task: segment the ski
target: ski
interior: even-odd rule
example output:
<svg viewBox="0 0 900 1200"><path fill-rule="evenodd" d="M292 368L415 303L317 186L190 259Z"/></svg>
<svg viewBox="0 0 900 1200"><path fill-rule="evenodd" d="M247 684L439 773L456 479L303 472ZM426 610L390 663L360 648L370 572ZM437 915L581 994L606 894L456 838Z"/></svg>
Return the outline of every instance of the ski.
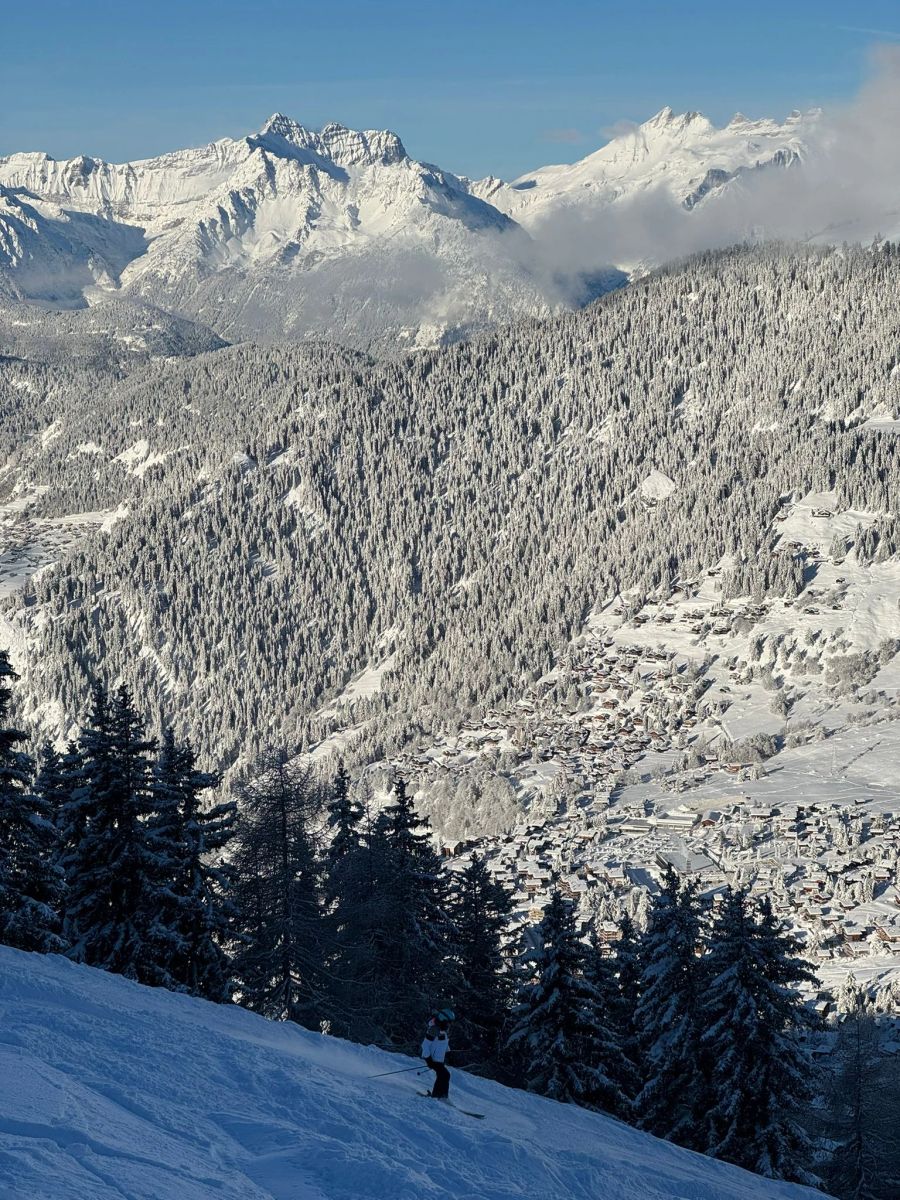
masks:
<svg viewBox="0 0 900 1200"><path fill-rule="evenodd" d="M452 1101L446 1098L443 1102L456 1111L473 1118L478 1119L485 1119L486 1114L479 1113L461 1108ZM430 1092L417 1092L416 1095L428 1098L432 1098Z"/></svg>

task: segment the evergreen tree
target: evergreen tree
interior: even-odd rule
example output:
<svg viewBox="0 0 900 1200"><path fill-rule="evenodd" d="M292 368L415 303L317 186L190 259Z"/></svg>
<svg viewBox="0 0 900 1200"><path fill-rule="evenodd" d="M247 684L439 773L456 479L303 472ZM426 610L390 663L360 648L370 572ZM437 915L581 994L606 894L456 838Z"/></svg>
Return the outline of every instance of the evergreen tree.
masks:
<svg viewBox="0 0 900 1200"><path fill-rule="evenodd" d="M459 981L450 958L451 926L448 914L448 883L440 857L432 845L428 821L417 813L403 779L396 778L393 789L394 803L383 811L374 825L369 857L376 882L372 902L377 905L378 923L372 926L375 995L379 1009L378 1020L383 1036L392 1044L411 1045L417 1039L419 1028L429 1009L452 994Z"/></svg>
<svg viewBox="0 0 900 1200"><path fill-rule="evenodd" d="M895 1116L898 1085L896 1068L891 1070L882 1046L879 1029L864 992L851 978L850 986L843 989L843 1016L837 1031L833 1075L826 1097L825 1132L829 1143L834 1147L824 1180L830 1193L847 1200L889 1200L900 1192L900 1171L898 1167L898 1139Z"/></svg>
<svg viewBox="0 0 900 1200"><path fill-rule="evenodd" d="M698 1123L703 1107L703 1083L701 1071L698 1018L701 995L700 922L695 889L689 885L681 886L673 869L667 869L660 892L653 899L647 929L641 940L640 997L635 1015L639 1042L643 1085L635 1101L642 1126L656 1135L696 1149L699 1145Z"/></svg>
<svg viewBox="0 0 900 1200"><path fill-rule="evenodd" d="M63 812L70 801L79 776L80 761L76 744L70 742L65 752L60 754L52 744L48 742L43 744L39 751L34 784L35 791L45 800L52 814L57 833L56 846L56 856L61 868L65 847Z"/></svg>
<svg viewBox="0 0 900 1200"><path fill-rule="evenodd" d="M241 941L233 964L242 1004L270 1018L291 1020L314 1028L323 1018L325 951L321 896L321 871L314 827L321 810L321 796L308 769L279 748L262 754L251 775L238 786L239 813L234 861Z"/></svg>
<svg viewBox="0 0 900 1200"><path fill-rule="evenodd" d="M363 890L368 896L371 889L361 887L360 872L363 868L365 833L363 826L364 808L350 793L350 776L341 760L332 784L327 822L331 835L325 858L324 898L326 909L327 970L325 977L328 995L325 1001L326 1017L329 1029L340 1036L349 1037L355 1032L362 1032L359 1008L367 1006L364 983L359 974L365 972L361 950L363 937L361 902Z"/></svg>
<svg viewBox="0 0 900 1200"><path fill-rule="evenodd" d="M226 949L236 918L236 909L230 895L233 881L231 868L220 859L235 833L236 805L232 800L204 809L201 795L217 785L217 776L197 770L195 753L189 743L177 743L170 728L164 732L153 780L154 813L148 824L148 835L159 871L153 881L158 897L155 937L164 951L163 959L170 986L223 1003L230 998L230 960Z"/></svg>
<svg viewBox="0 0 900 1200"><path fill-rule="evenodd" d="M835 1054L840 1064L832 1090L832 1112L837 1133L842 1135L836 1142L828 1172L828 1187L835 1195L852 1196L853 1200L877 1200L878 1166L866 1106L866 1095L873 1082L878 1063L877 1027L867 1014L864 991L854 985L852 998L845 996L844 1018L841 1022ZM876 1104L881 1105L882 1098L878 1096ZM840 1102L835 1104L835 1092Z"/></svg>
<svg viewBox="0 0 900 1200"><path fill-rule="evenodd" d="M327 867L326 895L329 906L327 917L328 944L327 999L327 1017L332 1033L366 1043L380 1041L384 1035L382 1024L383 1007L378 981L384 976L378 958L382 936L383 916L381 899L389 872L389 851L383 820L375 820L366 805L358 823L355 844L352 836L342 840L341 854L334 853L334 841L330 846Z"/></svg>
<svg viewBox="0 0 900 1200"><path fill-rule="evenodd" d="M150 983L160 982L159 949L154 939L155 893L153 882L160 870L147 836L146 819L152 810L151 769L154 744L146 739L128 687L120 687L111 701L102 687L96 686L91 714L80 741L81 775L63 812L64 829L71 844L65 856L67 874L66 935L73 959Z"/></svg>
<svg viewBox="0 0 900 1200"><path fill-rule="evenodd" d="M87 820L88 792L83 785L83 764L79 747L74 741L70 741L64 753L60 754L51 746L46 746L40 763L35 787L45 797L53 812L57 835L55 858L63 880L63 890L61 904L61 926L67 945L70 926L68 915L68 880L74 868L75 851L80 844Z"/></svg>
<svg viewBox="0 0 900 1200"><path fill-rule="evenodd" d="M633 1103L640 1087L637 1067L630 1056L629 1041L632 1024L632 1015L620 989L617 960L605 953L595 933L590 939L585 956L584 975L594 989L593 1017L596 1032L593 1040L594 1064L599 1069L599 1078L592 1101L593 1106L625 1119L633 1117Z"/></svg>
<svg viewBox="0 0 900 1200"><path fill-rule="evenodd" d="M150 853L147 888L153 902L147 907L151 918L144 933L151 948L152 984L174 990L184 989L172 969L175 960L185 949L181 928L181 899L176 883L184 850L178 786L174 758L174 742L167 730L153 766L149 787L151 799L148 805L145 827L146 842Z"/></svg>
<svg viewBox="0 0 900 1200"><path fill-rule="evenodd" d="M64 944L59 934L59 907L62 889L62 876L55 862L56 832L51 805L39 790L31 787L32 765L30 758L19 748L26 738L23 733L6 725L12 693L7 681L17 678L5 651L0 651L0 942L25 950L47 952L62 950Z"/></svg>
<svg viewBox="0 0 900 1200"><path fill-rule="evenodd" d="M93 684L90 714L77 744L70 743L67 753L72 769L59 793L61 804L58 821L60 844L59 858L65 879L65 896L63 914L63 934L72 957L79 959L84 951L82 939L89 935L93 921L103 918L105 904L102 900L94 907L91 902L95 895L93 875L98 875L97 884L106 885L101 829L104 807L102 797L113 789L112 715L109 695L101 684Z"/></svg>
<svg viewBox="0 0 900 1200"><path fill-rule="evenodd" d="M640 1052L636 1016L640 995L641 964L639 939L632 919L626 912L619 921L619 937L615 949L615 969L620 1008L620 1028L623 1052L638 1072Z"/></svg>
<svg viewBox="0 0 900 1200"><path fill-rule="evenodd" d="M511 1062L518 1064L518 1073L528 1089L559 1101L594 1106L600 1098L610 1096L614 1086L599 1065L612 1051L608 1033L598 1019L601 1001L591 977L585 974L587 947L578 939L573 908L555 891L545 908L538 930L538 947L530 953L533 978L522 987L506 1049Z"/></svg>
<svg viewBox="0 0 900 1200"><path fill-rule="evenodd" d="M461 1039L467 1050L467 1059L476 1071L489 1072L495 1069L500 1037L508 1015L513 979L505 961L504 948L505 937L513 904L510 892L493 878L484 859L474 853L465 870L457 875L452 884L451 913L453 928L453 953L459 980L456 991L457 1028Z"/></svg>
<svg viewBox="0 0 900 1200"><path fill-rule="evenodd" d="M360 829L363 816L363 806L350 795L350 778L342 760L338 765L328 806L328 825L331 831L331 838L326 857L326 900L329 904L334 901L340 890L340 876L347 859L359 848L361 836Z"/></svg>
<svg viewBox="0 0 900 1200"><path fill-rule="evenodd" d="M746 890L729 891L710 932L706 966L707 984L703 1000L701 1048L708 1067L705 1152L771 1178L812 1182L802 1163L809 1153L809 1142L798 1121L798 1113L811 1094L812 1063L800 1037L808 1021L803 1003L793 984L816 981L814 976L796 954L798 942L777 927L768 899L762 904L759 916L753 913Z"/></svg>
<svg viewBox="0 0 900 1200"><path fill-rule="evenodd" d="M337 766L334 784L331 789L331 798L328 805L328 823L331 830L331 838L328 849L328 863L329 875L334 874L336 866L360 845L360 823L362 819L362 805L350 795L350 777L347 769L341 761Z"/></svg>

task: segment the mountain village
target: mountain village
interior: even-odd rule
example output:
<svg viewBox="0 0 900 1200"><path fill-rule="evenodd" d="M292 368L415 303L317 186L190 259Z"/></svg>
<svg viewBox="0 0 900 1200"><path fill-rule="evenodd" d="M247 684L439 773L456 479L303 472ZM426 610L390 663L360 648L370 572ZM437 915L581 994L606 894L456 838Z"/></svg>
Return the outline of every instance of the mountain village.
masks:
<svg viewBox="0 0 900 1200"><path fill-rule="evenodd" d="M768 895L778 916L789 922L824 980L817 1004L823 1014L833 1009L835 995L850 972L866 982L878 1008L893 1012L900 998L900 816L874 794L830 797L813 785L807 795L779 796L776 741L765 732L738 742L708 734L746 670L746 662L682 654L652 638L662 627L679 626L696 641L708 632L722 636L760 621L773 605L765 601L724 602L709 578L705 595L678 593L652 615L620 605L607 617L619 627L594 625L561 666L531 686L508 712L489 711L481 724L394 762L415 783L447 775L461 780L479 759L513 775L533 798L510 830L498 834L446 840L442 849L456 869L464 869L476 852L487 860L495 876L513 892L517 925L535 923L554 888L576 901L581 921L612 947L618 938L617 917L628 911L640 925L667 866L694 882L710 907L719 903L728 885L749 885L756 896ZM800 735L825 753L833 731L820 727ZM628 640L652 619L651 644Z"/></svg>

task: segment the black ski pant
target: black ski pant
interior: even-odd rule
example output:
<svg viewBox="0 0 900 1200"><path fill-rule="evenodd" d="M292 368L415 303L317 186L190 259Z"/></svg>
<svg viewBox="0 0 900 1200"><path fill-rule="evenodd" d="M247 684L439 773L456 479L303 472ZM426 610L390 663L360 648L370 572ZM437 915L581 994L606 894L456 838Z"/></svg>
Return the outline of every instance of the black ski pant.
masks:
<svg viewBox="0 0 900 1200"><path fill-rule="evenodd" d="M430 1056L426 1061L427 1066L435 1073L435 1081L432 1087L431 1094L433 1098L447 1098L449 1091L450 1073L443 1062L435 1062Z"/></svg>

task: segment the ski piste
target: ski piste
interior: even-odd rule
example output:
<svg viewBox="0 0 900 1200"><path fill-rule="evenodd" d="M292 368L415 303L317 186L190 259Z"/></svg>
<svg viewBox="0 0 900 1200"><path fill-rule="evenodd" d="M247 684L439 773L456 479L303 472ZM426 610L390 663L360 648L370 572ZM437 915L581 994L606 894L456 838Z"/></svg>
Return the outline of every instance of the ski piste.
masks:
<svg viewBox="0 0 900 1200"><path fill-rule="evenodd" d="M446 1098L442 1102L459 1112L476 1119L485 1119L486 1114L478 1113L461 1108L452 1101ZM433 1098L430 1092L420 1092L415 1093L419 1096L429 1098Z"/></svg>

